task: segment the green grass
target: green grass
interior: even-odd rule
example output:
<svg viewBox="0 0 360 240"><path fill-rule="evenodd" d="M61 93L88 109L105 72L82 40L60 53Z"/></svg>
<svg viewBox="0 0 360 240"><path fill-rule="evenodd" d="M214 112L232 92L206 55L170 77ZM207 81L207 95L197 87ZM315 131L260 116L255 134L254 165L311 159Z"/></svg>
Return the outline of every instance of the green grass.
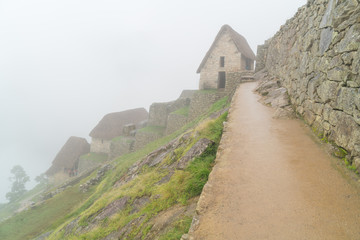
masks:
<svg viewBox="0 0 360 240"><path fill-rule="evenodd" d="M181 108L171 113L172 114L180 115L185 116L187 117L189 113L189 106L187 106L182 108Z"/></svg>
<svg viewBox="0 0 360 240"><path fill-rule="evenodd" d="M80 159L81 160L87 160L95 162L103 162L107 160L107 155L102 153L91 153L93 152L86 154L81 156Z"/></svg>
<svg viewBox="0 0 360 240"><path fill-rule="evenodd" d="M83 193L79 192L78 188L69 188L54 198L47 200L45 204L38 206L34 209L22 212L0 224L0 231L2 240L30 239L36 237L41 232L45 232L53 228L66 219L66 213L71 212L74 208L76 206L90 195L90 193Z"/></svg>
<svg viewBox="0 0 360 240"><path fill-rule="evenodd" d="M15 212L20 206L22 201L26 200L27 199L30 201L35 201L39 199L40 193L48 187L50 186L42 185L38 184L32 189L28 191L16 201L7 203L0 206L0 221L1 223L2 219L5 219L13 215Z"/></svg>
<svg viewBox="0 0 360 240"><path fill-rule="evenodd" d="M173 224L173 227L167 231L164 235L160 236L159 240L179 240L184 233L187 233L190 227L192 220L192 218L188 216L186 216L181 219L175 222L175 224Z"/></svg>
<svg viewBox="0 0 360 240"><path fill-rule="evenodd" d="M132 229L129 239L133 239L140 234L144 236L147 232L151 230L150 220L160 212L165 210L177 204L187 205L188 201L194 197L200 194L207 180L213 166L219 141L221 137L223 122L228 114L224 114L216 120L209 121L199 130L200 135L187 144L191 145L199 139L206 137L216 142L211 146L200 156L190 163L188 167L184 170L177 170L167 183L160 185L154 184L168 174L167 170L162 168L162 165L154 168L144 167L140 175L133 180L116 189L112 189L95 202L94 205L83 213L80 222L85 226L89 223L94 215L114 200L127 196L133 201L144 196L150 197L151 201L146 205L137 213L133 214L129 214L132 208L130 203L128 208L122 212L117 214L111 218L108 225L104 227L95 229L80 236L81 239L95 239L104 237L119 228L125 227L131 221L141 216L145 217L141 225ZM179 231L180 227L175 227L165 236L170 238L161 238L164 239L173 239L187 232L189 226L181 227L184 231ZM177 162L186 151L181 150L176 157Z"/></svg>
<svg viewBox="0 0 360 240"><path fill-rule="evenodd" d="M208 116L214 112L221 110L221 106L226 106L228 99L222 99L212 106L206 114L188 123L179 130L171 134L150 143L138 151L121 156L113 161L114 168L107 173L99 184L90 188L89 192L85 193L79 192L79 185L96 175L96 171L76 185L67 189L37 208L21 213L6 221L0 225L0 239L4 240L11 239L28 239L42 233L55 230L49 239L65 239L63 228L74 219L79 218L82 225L87 225L94 215L113 201L124 196L129 196L131 202L140 197L147 196L152 200L136 213L130 214L132 207L130 203L125 210L106 219L96 228L80 235L71 233L66 239L98 239L105 236L139 217L144 216L143 222L138 227L133 227L129 239L139 235L144 236L152 229L151 219L159 213L177 204L186 205L191 198L200 194L211 170L215 157L217 145L221 137L223 122L226 118L226 113L217 119L203 121ZM168 173L167 169L162 169L163 165L153 168L143 168L140 175L128 183L117 188L112 187L123 176L131 165L156 149L166 144L196 125L203 120L195 132L192 139L187 142L187 146L176 150L175 158L170 161L178 161L198 139L205 137L217 142L202 155L196 159L184 170L177 170L168 182L160 185L154 184ZM168 239L187 232L188 226L179 220L167 234ZM81 156L96 161L101 161L103 156L96 154ZM157 131L161 128L147 127L144 131Z"/></svg>
<svg viewBox="0 0 360 240"><path fill-rule="evenodd" d="M227 97L228 96L224 97L219 100L213 104L210 108L209 112L213 113L214 112L220 111L220 110L225 108L226 107L230 106L229 98Z"/></svg>
<svg viewBox="0 0 360 240"><path fill-rule="evenodd" d="M157 135L162 135L164 133L165 127L159 126L148 126L143 128L142 128L138 130L139 132L154 133L159 134Z"/></svg>

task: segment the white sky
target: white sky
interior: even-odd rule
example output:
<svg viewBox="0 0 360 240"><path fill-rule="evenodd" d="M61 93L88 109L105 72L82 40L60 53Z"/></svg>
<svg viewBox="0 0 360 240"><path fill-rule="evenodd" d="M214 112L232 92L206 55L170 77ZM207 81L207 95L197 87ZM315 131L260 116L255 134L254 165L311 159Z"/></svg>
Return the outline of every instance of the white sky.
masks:
<svg viewBox="0 0 360 240"><path fill-rule="evenodd" d="M8 178L12 167L19 163L32 178L49 168L54 157L69 137L73 135L89 139L88 134L105 113L120 111L137 107L149 107L151 103L168 101L176 99L183 89L197 89L199 76L195 73L198 66L222 25L227 24L246 38L256 54L256 46L273 36L284 22L293 16L299 7L305 4L306 0L291 1L287 0L224 0L218 1L206 0L194 1L136 0L130 1L112 0L0 0L0 165L0 202L5 200L4 196L10 189Z"/></svg>

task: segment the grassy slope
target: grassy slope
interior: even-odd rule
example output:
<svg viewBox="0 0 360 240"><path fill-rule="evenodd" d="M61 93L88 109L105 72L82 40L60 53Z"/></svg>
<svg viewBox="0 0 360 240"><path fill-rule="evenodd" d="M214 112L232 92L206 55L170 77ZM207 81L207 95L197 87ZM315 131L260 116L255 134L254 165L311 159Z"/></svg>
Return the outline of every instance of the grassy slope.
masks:
<svg viewBox="0 0 360 240"><path fill-rule="evenodd" d="M21 198L14 202L3 204L0 205L0 223L2 219L5 219L11 216L18 210L21 205L21 202L26 200L31 201L36 201L38 198L40 193L48 187L45 185L38 184L32 189L26 192ZM1 235L1 231L0 233Z"/></svg>
<svg viewBox="0 0 360 240"><path fill-rule="evenodd" d="M83 234L82 239L96 239L107 234L135 218L140 214L146 214L147 218L145 225L150 221L151 217L163 210L177 204L186 204L188 199L194 196L199 195L203 186L206 182L215 156L216 150L215 148L206 152L202 158L193 162L186 170L176 172L168 183L161 185L161 189L151 184L162 178L166 172L152 169L145 170L142 175L119 189L113 189L112 186L126 171L132 164L159 147L167 143L198 123L206 117L204 116L186 125L180 130L170 135L149 144L139 151L125 155L115 160L115 168L107 173L103 181L86 193L81 193L78 186L92 176L90 176L75 186L69 188L62 193L49 200L43 205L31 210L18 214L14 217L0 224L0 239L5 240L28 239L37 235L42 232L46 232L58 227L58 230L52 235L52 239L62 239L62 233L61 228L67 223L80 216L82 224L86 225L90 215L106 206L106 204L126 193L134 199L145 194L152 195L160 194L163 196L157 201L152 201L150 205L141 210L136 214L128 215L131 210L131 206L125 211L115 216L115 218L104 226ZM208 126L203 128L201 136L206 137L218 141L222 128L222 122L226 116L223 116L216 121L211 121ZM176 239L170 236L178 236L187 231L191 221L187 217L180 219L173 225L171 230L161 239ZM228 99L224 98L214 104L207 115L217 111L225 107ZM143 234L150 230L152 226L148 225L133 230L135 235L144 230ZM183 148L182 155L186 152ZM73 239L77 239L75 234Z"/></svg>

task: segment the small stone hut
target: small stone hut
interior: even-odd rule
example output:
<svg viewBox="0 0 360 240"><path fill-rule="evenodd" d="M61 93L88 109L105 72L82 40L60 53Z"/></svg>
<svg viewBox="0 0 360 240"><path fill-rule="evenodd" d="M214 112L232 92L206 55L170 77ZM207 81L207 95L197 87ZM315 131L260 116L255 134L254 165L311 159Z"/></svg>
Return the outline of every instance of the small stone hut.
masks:
<svg viewBox="0 0 360 240"><path fill-rule="evenodd" d="M89 134L92 138L91 147L90 151L96 153L104 153L108 154L110 151L111 140L116 137L124 135L123 129L125 125L131 124L135 124L138 128L138 126L142 125L140 124L148 119L148 111L144 108L136 108L138 109L133 109L120 112L110 113L104 116L94 129Z"/></svg>
<svg viewBox="0 0 360 240"><path fill-rule="evenodd" d="M63 173L66 175L72 176L77 174L78 163L79 161L79 157L90 152L90 146L86 139L72 136L67 141L58 153L52 163L52 166L45 172L47 176L51 177L58 173Z"/></svg>
<svg viewBox="0 0 360 240"><path fill-rule="evenodd" d="M227 79L227 73L232 73L246 71L250 71L254 69L254 65L255 55L251 49L246 39L241 35L235 31L228 25L223 25L220 30L210 48L206 54L198 68L197 73L200 73L200 78L199 89L218 89L225 88Z"/></svg>

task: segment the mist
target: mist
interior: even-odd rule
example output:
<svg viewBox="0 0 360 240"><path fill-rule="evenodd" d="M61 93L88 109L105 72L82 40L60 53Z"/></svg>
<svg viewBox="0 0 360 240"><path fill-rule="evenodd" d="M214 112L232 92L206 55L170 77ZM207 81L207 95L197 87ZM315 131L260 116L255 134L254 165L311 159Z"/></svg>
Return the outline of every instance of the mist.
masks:
<svg viewBox="0 0 360 240"><path fill-rule="evenodd" d="M47 170L59 150L70 136L85 137L90 142L89 133L105 114L140 107L148 108L152 102L163 102L176 99L183 89L197 89L199 77L196 70L222 25L228 24L247 39L252 49L256 54L256 47L274 34L306 1L288 1L284 0L268 1L261 0L247 1L232 0L216 1L169 1L155 0L151 1L79 0L0 0L0 107L1 111L0 126L0 202L6 202L5 195L10 189L9 177L11 168L15 165L21 165L32 179ZM34 186L32 181L27 188Z"/></svg>

